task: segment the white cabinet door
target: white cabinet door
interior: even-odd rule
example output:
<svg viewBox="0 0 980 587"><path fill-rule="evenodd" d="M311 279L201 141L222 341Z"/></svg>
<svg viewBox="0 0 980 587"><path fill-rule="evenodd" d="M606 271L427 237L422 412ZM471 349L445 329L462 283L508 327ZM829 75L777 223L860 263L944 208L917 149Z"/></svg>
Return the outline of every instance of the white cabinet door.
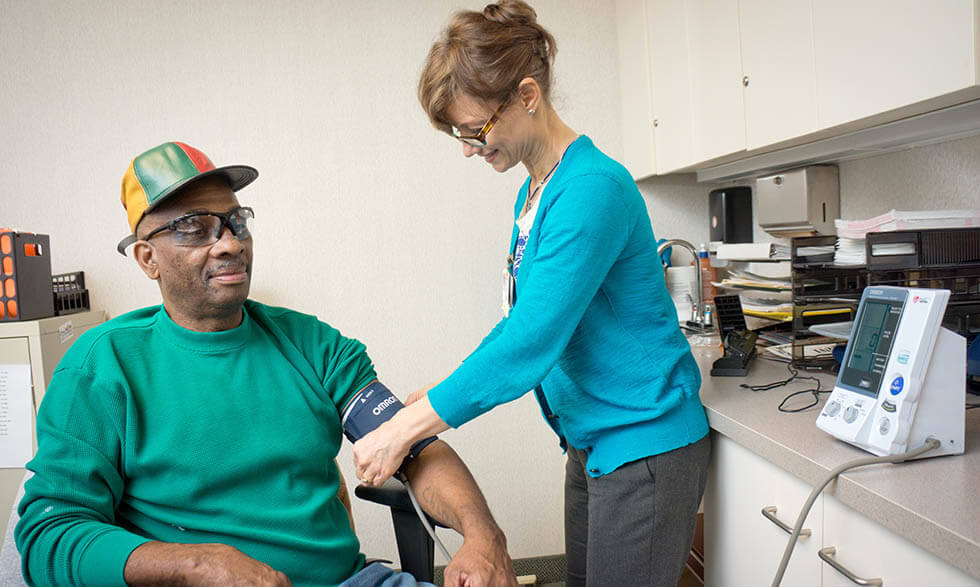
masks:
<svg viewBox="0 0 980 587"><path fill-rule="evenodd" d="M824 546L835 549L832 556L839 564L859 578L868 579L879 578L886 587L903 587L940 586L944 587L977 586L980 582L895 533L867 518L829 496L824 496ZM852 587L855 583L828 563L824 563L823 586L828 587Z"/></svg>
<svg viewBox="0 0 980 587"><path fill-rule="evenodd" d="M746 146L750 150L800 136L818 130L812 25L810 0L738 0L744 90Z"/></svg>
<svg viewBox="0 0 980 587"><path fill-rule="evenodd" d="M811 488L796 477L720 434L712 433L712 464L704 500L705 559L705 585L720 586L770 585L790 535L762 515L763 508L775 507L774 516L791 528ZM811 536L800 536L783 580L782 585L816 586L820 584L821 568L817 556L822 537L822 497L814 505L803 527L811 530Z"/></svg>
<svg viewBox="0 0 980 587"><path fill-rule="evenodd" d="M646 11L646 0L617 0L615 5L618 37L620 90L621 94L621 124L623 132L623 164L636 180L652 175L656 172L654 160L653 112Z"/></svg>
<svg viewBox="0 0 980 587"><path fill-rule="evenodd" d="M736 0L687 0L690 42L694 132L694 155L698 162L745 150L745 119L739 34L738 4Z"/></svg>
<svg viewBox="0 0 980 587"><path fill-rule="evenodd" d="M691 88L688 42L688 27L684 0L649 0L647 7L651 76L652 74L655 157L657 174L666 174L696 163L694 151Z"/></svg>
<svg viewBox="0 0 980 587"><path fill-rule="evenodd" d="M860 0L814 0L812 7L819 128L826 128L887 111L977 84L974 34L977 23L976 0Z"/></svg>

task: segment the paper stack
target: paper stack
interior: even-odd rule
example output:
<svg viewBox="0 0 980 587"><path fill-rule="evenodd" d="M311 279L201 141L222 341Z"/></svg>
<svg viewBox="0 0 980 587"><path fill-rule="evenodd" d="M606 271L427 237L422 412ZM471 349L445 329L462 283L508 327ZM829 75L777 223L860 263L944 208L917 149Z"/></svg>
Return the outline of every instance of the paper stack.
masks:
<svg viewBox="0 0 980 587"><path fill-rule="evenodd" d="M953 210L898 211L894 209L886 213L866 220L834 220L838 238L835 265L864 265L866 261L865 239L868 232L891 232L901 230L917 230L928 229L976 227L980 226L980 209ZM888 251L893 254L900 254L900 251ZM910 246L904 243L897 246Z"/></svg>
<svg viewBox="0 0 980 587"><path fill-rule="evenodd" d="M717 251L717 259L722 260L769 260L773 252L772 244L768 242L762 243L753 243L723 244L719 245Z"/></svg>
<svg viewBox="0 0 980 587"><path fill-rule="evenodd" d="M789 260L790 256L788 246L780 243L764 242L759 243L720 244L717 248L717 260L758 261Z"/></svg>
<svg viewBox="0 0 980 587"><path fill-rule="evenodd" d="M781 322L792 320L793 313L792 296L791 292L792 288L789 277L777 278L768 278L746 271L737 270L731 271L725 279L716 285L723 288L737 291L741 301L743 312L746 316ZM767 325L755 323L748 326L752 328Z"/></svg>
<svg viewBox="0 0 980 587"><path fill-rule="evenodd" d="M692 302L695 297L696 285L695 286L696 273L693 265L666 268L666 283L668 291L673 302L678 316L678 322L683 323L690 319L692 311Z"/></svg>

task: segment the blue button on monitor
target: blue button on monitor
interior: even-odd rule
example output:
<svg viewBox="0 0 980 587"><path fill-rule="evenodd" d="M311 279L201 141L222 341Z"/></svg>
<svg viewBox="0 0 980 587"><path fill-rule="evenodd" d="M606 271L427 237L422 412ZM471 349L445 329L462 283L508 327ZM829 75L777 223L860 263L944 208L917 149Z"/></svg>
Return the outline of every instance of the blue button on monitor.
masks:
<svg viewBox="0 0 980 587"><path fill-rule="evenodd" d="M896 376L893 380L890 386L890 390L892 395L898 395L903 390L904 384L904 380L902 376Z"/></svg>

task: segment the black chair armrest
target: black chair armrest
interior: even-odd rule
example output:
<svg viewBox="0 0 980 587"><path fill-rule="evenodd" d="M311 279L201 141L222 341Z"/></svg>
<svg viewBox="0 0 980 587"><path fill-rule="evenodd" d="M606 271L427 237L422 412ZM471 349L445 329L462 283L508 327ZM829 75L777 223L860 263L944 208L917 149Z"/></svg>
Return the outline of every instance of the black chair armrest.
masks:
<svg viewBox="0 0 980 587"><path fill-rule="evenodd" d="M434 542L418 518L406 488L402 483L394 479L388 479L382 487L359 485L355 488L355 494L358 498L390 507L402 571L410 573L419 581L434 582ZM440 526L445 527L427 515L428 521L433 527Z"/></svg>
<svg viewBox="0 0 980 587"><path fill-rule="evenodd" d="M375 487L362 484L358 485L355 489L355 494L358 498L390 507L394 507L414 511L410 498L403 484L393 478L389 478L382 487Z"/></svg>

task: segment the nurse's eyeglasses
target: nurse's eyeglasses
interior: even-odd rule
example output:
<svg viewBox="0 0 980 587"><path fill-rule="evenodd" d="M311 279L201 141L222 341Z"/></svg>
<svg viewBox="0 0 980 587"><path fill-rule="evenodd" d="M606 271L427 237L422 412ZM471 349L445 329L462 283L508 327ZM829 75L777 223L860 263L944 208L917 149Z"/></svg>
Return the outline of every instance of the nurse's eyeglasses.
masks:
<svg viewBox="0 0 980 587"><path fill-rule="evenodd" d="M508 99L499 106L479 132L472 135L465 135L455 126L452 127L452 135L462 142L475 147L481 148L487 146L486 137L492 129L502 113L510 104L512 100Z"/></svg>

